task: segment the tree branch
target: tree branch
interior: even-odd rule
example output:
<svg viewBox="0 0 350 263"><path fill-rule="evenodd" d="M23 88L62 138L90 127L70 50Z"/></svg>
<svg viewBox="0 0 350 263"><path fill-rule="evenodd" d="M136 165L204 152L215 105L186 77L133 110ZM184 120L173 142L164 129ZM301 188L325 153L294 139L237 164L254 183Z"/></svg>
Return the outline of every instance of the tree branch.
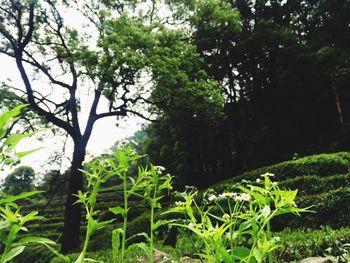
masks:
<svg viewBox="0 0 350 263"><path fill-rule="evenodd" d="M29 28L27 33L22 43L19 44L19 48L22 49L24 49L28 44L32 37L34 30L34 15L35 1L31 1L29 8Z"/></svg>
<svg viewBox="0 0 350 263"><path fill-rule="evenodd" d="M149 117L147 117L145 116L139 112L129 109L126 109L126 112L128 112L139 117L140 117L145 120L152 122L159 122L159 120L155 119L151 119L151 115L152 115L151 113Z"/></svg>
<svg viewBox="0 0 350 263"><path fill-rule="evenodd" d="M27 93L28 101L32 109L36 111L54 124L63 129L71 135L73 135L74 131L72 127L66 122L60 119L50 112L48 112L41 108L35 101L35 96L34 96L32 87L22 62L22 51L15 50L15 54L16 58L16 63L22 78Z"/></svg>

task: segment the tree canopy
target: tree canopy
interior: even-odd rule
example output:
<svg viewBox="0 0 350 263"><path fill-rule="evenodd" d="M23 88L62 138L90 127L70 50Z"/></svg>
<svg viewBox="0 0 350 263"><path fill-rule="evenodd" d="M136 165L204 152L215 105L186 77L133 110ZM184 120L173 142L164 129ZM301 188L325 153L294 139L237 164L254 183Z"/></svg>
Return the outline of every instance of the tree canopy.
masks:
<svg viewBox="0 0 350 263"><path fill-rule="evenodd" d="M9 195L18 195L24 192L28 192L33 190L34 188L35 171L30 167L28 166L21 166L17 168L5 178L3 185L2 185L4 193L8 194Z"/></svg>
<svg viewBox="0 0 350 263"><path fill-rule="evenodd" d="M223 102L218 83L209 78L203 68L203 62L190 40L190 36L186 30L172 24L180 21L173 18L171 9L160 1L102 1L26 0L1 0L0 5L0 52L14 59L23 82L23 88L4 83L5 89L11 89L27 103L34 112L65 132L73 139L74 147L70 176L69 193L66 207L65 224L62 240L62 248L65 252L79 245L79 230L81 213L79 205L72 206L76 199L75 194L84 187L81 170L87 147L94 125L99 119L113 116L118 118L133 114L149 120L177 109L186 108L187 113L193 116L206 115L221 111ZM91 98L85 124L81 119L81 103L87 93ZM76 24L69 22L69 16L74 16ZM102 100L109 102L104 106Z"/></svg>

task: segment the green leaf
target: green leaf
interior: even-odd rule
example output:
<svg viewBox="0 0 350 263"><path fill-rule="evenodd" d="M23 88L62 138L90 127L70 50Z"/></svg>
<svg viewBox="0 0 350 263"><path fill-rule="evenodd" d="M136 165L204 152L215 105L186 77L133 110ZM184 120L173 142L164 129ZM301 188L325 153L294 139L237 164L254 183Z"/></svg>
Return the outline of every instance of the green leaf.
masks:
<svg viewBox="0 0 350 263"><path fill-rule="evenodd" d="M263 256L259 249L256 247L255 247L253 251L253 254L255 258L258 263L262 263L263 261Z"/></svg>
<svg viewBox="0 0 350 263"><path fill-rule="evenodd" d="M120 229L114 229L112 233L112 246L113 258L113 262L117 262L117 259L119 254L120 246L120 236L121 232Z"/></svg>
<svg viewBox="0 0 350 263"><path fill-rule="evenodd" d="M123 216L124 217L125 217L127 213L126 213L125 209L119 206L115 206L117 207L109 208L109 211L116 215L120 215L119 214Z"/></svg>
<svg viewBox="0 0 350 263"><path fill-rule="evenodd" d="M134 235L130 237L125 241L127 242L136 237L141 237L139 236L144 237L146 237L144 238L148 241L150 241L150 239L147 233L143 232L135 234Z"/></svg>
<svg viewBox="0 0 350 263"><path fill-rule="evenodd" d="M35 190L37 191L25 192L15 196L11 196L0 199L0 205L14 202L15 201L22 199L25 199L34 195L45 192L43 191L39 191Z"/></svg>
<svg viewBox="0 0 350 263"><path fill-rule="evenodd" d="M45 147L39 147L31 150L19 152L15 153L15 155L19 158L20 158L24 157L28 155L44 148Z"/></svg>
<svg viewBox="0 0 350 263"><path fill-rule="evenodd" d="M19 247L12 248L9 252L5 254L1 263L5 263L11 260L23 252L25 248L25 246L17 246Z"/></svg>
<svg viewBox="0 0 350 263"><path fill-rule="evenodd" d="M149 257L150 253L150 249L149 248L145 243L141 242L142 243L137 243L130 245L127 249L127 253L132 249L136 247L140 249Z"/></svg>
<svg viewBox="0 0 350 263"><path fill-rule="evenodd" d="M230 263L234 262L234 261L229 253L226 249L226 248L221 245L218 250L220 260L224 262L225 263Z"/></svg>
<svg viewBox="0 0 350 263"><path fill-rule="evenodd" d="M153 229L154 230L158 229L160 226L166 225L172 223L176 221L176 219L171 219L173 220L159 220L154 224Z"/></svg>
<svg viewBox="0 0 350 263"><path fill-rule="evenodd" d="M235 246L232 251L235 258L241 260L249 256L250 252L250 249L246 248L247 247Z"/></svg>
<svg viewBox="0 0 350 263"><path fill-rule="evenodd" d="M52 247L46 243L40 243L42 244L46 247L55 255L60 258L63 262L64 263L70 263L71 261L71 259L67 256L65 256Z"/></svg>
<svg viewBox="0 0 350 263"><path fill-rule="evenodd" d="M19 245L23 245L31 243L36 243L50 245L56 245L56 242L53 241L47 238L41 237L31 236L33 237L25 237L20 239L17 243Z"/></svg>
<svg viewBox="0 0 350 263"><path fill-rule="evenodd" d="M31 136L35 134L37 132L29 132L31 133L21 134L16 134L8 137L3 144L5 146L9 146L10 151L11 150L23 139Z"/></svg>

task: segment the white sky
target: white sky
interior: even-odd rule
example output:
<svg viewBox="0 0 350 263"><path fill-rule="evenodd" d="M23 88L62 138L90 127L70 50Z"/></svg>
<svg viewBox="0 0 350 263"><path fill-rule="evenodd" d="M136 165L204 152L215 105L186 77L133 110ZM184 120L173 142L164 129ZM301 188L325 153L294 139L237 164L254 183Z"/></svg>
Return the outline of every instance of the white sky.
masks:
<svg viewBox="0 0 350 263"><path fill-rule="evenodd" d="M88 153L95 155L101 154L105 150L112 146L116 141L132 135L139 129L144 121L139 118L133 117L127 117L123 120L118 120L114 117L100 119L96 122L89 142L87 148ZM48 158L56 151L62 152L62 147L64 142L63 138L56 137L52 135L44 135L44 141L39 141L34 137L27 139L20 143L17 149L18 151L31 149L39 147L44 147L44 148L22 159L21 165L29 165L38 173L44 170L56 168L46 165ZM0 55L0 82L11 79L13 84L17 87L23 89L23 85L14 61L4 55ZM83 112L87 113L90 105L89 99L86 95L82 100L81 109L82 113L80 117L84 122L85 117ZM67 148L65 166L68 167L72 152L72 143L70 138L67 143ZM0 179L3 179L10 171L6 170L0 173ZM63 171L66 167L61 167ZM117 128L116 123L120 124ZM106 105L106 100L104 104Z"/></svg>

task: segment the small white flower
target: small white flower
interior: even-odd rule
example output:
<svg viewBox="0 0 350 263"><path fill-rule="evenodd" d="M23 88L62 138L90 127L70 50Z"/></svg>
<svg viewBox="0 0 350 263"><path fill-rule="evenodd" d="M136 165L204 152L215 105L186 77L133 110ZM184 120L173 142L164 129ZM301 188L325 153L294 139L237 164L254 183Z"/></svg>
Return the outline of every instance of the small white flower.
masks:
<svg viewBox="0 0 350 263"><path fill-rule="evenodd" d="M163 166L154 166L154 170L159 174L163 174L161 173L166 170L165 169Z"/></svg>
<svg viewBox="0 0 350 263"><path fill-rule="evenodd" d="M208 198L208 199L210 202L214 201L217 197L214 195L210 195Z"/></svg>
<svg viewBox="0 0 350 263"><path fill-rule="evenodd" d="M191 222L187 225L191 228L195 227L193 226L195 225Z"/></svg>
<svg viewBox="0 0 350 263"><path fill-rule="evenodd" d="M225 192L221 194L219 194L220 199L221 198L235 198L237 195L237 193L229 192Z"/></svg>
<svg viewBox="0 0 350 263"><path fill-rule="evenodd" d="M259 179L258 177L256 180L256 183L260 183L261 181L260 177Z"/></svg>
<svg viewBox="0 0 350 263"><path fill-rule="evenodd" d="M246 193L242 193L241 196L242 200L244 201L248 201L252 198L251 197L250 195Z"/></svg>
<svg viewBox="0 0 350 263"><path fill-rule="evenodd" d="M223 216L223 219L228 220L230 219L230 215L229 215L225 213Z"/></svg>
<svg viewBox="0 0 350 263"><path fill-rule="evenodd" d="M235 199L237 201L248 201L252 198L251 197L250 195L246 193L242 193L242 194L236 196Z"/></svg>
<svg viewBox="0 0 350 263"><path fill-rule="evenodd" d="M266 177L271 177L275 176L275 174L267 172L264 174L259 175L262 177L268 176Z"/></svg>
<svg viewBox="0 0 350 263"><path fill-rule="evenodd" d="M120 140L117 145L117 147L118 149L123 148L128 144L128 141L126 140Z"/></svg>

